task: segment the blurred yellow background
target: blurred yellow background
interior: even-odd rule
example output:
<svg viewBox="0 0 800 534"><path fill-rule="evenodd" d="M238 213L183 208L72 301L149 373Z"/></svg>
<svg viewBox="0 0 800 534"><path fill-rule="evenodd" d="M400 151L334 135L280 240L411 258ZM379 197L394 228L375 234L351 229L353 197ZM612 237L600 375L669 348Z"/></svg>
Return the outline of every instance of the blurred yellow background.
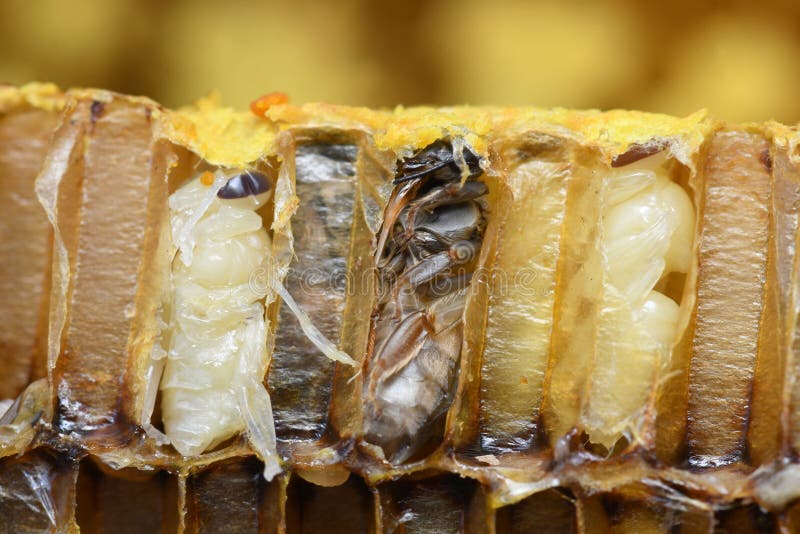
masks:
<svg viewBox="0 0 800 534"><path fill-rule="evenodd" d="M776 119L793 124L800 119L800 2L787 0L733 1L533 0L413 0L386 2L362 0L170 0L0 0L0 82L19 84L32 80L54 81L62 86L95 86L150 96L169 106L179 106L218 88L224 102L242 108L263 92L287 91L293 102L319 101L384 107L399 104L489 104L642 109L682 115L703 107L722 118L735 121Z"/></svg>

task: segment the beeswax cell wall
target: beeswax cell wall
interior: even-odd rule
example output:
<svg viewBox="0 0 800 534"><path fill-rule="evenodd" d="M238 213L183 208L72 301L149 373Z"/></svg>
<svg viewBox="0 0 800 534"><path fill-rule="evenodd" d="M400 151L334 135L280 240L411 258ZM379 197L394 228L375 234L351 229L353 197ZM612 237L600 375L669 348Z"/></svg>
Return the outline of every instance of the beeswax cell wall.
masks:
<svg viewBox="0 0 800 534"><path fill-rule="evenodd" d="M56 426L64 433L80 436L87 441L122 444L133 433L132 408L139 377L127 372L134 365L132 351L154 318L147 308L160 297L156 292L139 293L147 278L158 274L141 267L150 265L156 250L151 244L159 235L158 229L151 231L151 204L165 202L166 188L163 169L157 169L153 137L152 106L140 103L133 104L119 97L107 101L79 100L55 134L54 146L58 147L39 178L37 186L46 190L43 198L56 228L56 247L51 315L50 351L57 354L54 371L54 388L57 399Z"/></svg>
<svg viewBox="0 0 800 534"><path fill-rule="evenodd" d="M51 136L58 118L57 112L21 106L0 114L0 210L4 214L0 223L0 303L0 353L0 400L15 398L27 384L47 375L47 320L50 284L51 240L52 231L46 216L36 196L34 183L48 149Z"/></svg>
<svg viewBox="0 0 800 534"><path fill-rule="evenodd" d="M700 239L698 289L695 330L689 376L687 431L689 462L698 467L723 465L742 460L745 453L745 437L749 418L750 396L758 352L759 329L764 301L764 282L766 275L771 186L769 171L764 164L762 154L769 149L766 140L758 135L732 131L717 133L712 140L705 168L704 212Z"/></svg>

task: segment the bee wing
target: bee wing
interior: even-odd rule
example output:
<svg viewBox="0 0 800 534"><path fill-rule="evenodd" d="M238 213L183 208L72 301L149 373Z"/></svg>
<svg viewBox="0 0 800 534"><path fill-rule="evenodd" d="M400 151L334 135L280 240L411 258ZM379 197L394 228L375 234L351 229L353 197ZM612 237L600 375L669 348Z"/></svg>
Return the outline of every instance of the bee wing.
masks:
<svg viewBox="0 0 800 534"><path fill-rule="evenodd" d="M425 442L427 433L430 429L429 423L437 419L447 410L455 383L454 378L462 340L462 329L459 320L444 326L444 331L434 332L428 328L421 329L415 337L413 348L400 346L395 349L406 351L402 354L383 352L395 356L394 367L383 367L383 372L377 379L379 384L371 384L375 389L371 397L366 426L368 434L380 440L385 453L395 462L405 461L416 449L418 445ZM404 328L396 328L394 335L400 338L412 328L423 321L418 319Z"/></svg>
<svg viewBox="0 0 800 534"><path fill-rule="evenodd" d="M374 393L375 389L382 383L394 376L407 366L418 354L429 335L430 327L424 313L417 311L403 319L378 348L369 378L370 391Z"/></svg>
<svg viewBox="0 0 800 534"><path fill-rule="evenodd" d="M430 420L440 416L443 410L447 410L449 403L441 401L450 396L454 383L452 378L461 349L462 337L461 323L457 321L451 323L444 329L428 337L416 356L417 370L419 377L428 387L422 389L417 399L417 403L427 412L426 420Z"/></svg>
<svg viewBox="0 0 800 534"><path fill-rule="evenodd" d="M406 165L404 170L412 170L411 174L404 174L394 179L392 183L398 184L420 178L437 170L452 164L452 160L450 161L441 161L431 164L429 161L421 164Z"/></svg>

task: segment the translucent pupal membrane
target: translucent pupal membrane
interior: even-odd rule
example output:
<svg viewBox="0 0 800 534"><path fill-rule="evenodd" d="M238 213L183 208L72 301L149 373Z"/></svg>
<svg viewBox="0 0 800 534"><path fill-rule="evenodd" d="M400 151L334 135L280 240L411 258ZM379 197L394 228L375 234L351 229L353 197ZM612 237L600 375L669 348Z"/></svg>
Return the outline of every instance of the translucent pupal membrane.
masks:
<svg viewBox="0 0 800 534"><path fill-rule="evenodd" d="M480 446L479 462L498 462L496 456L526 450L534 446L541 428L540 421L545 381L554 330L554 320L559 263L566 252L562 230L567 223L568 193L571 184L578 182L583 174L582 165L572 161L574 147L564 140L539 133L498 143L496 167L505 171L488 173L487 223L473 296L465 312L467 361L475 362L476 367L461 370L463 378L479 372L480 388L461 380L467 397L462 403L461 419L472 420L478 428L463 432L456 439L466 445L475 433ZM481 408L474 420L471 408L476 401Z"/></svg>

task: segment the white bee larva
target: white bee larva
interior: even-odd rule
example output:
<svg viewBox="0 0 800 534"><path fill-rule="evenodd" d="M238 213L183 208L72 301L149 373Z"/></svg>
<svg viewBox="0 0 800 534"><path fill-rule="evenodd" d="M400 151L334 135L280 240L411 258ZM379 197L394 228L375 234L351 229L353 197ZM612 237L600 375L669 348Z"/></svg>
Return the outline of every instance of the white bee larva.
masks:
<svg viewBox="0 0 800 534"><path fill-rule="evenodd" d="M275 445L275 433L269 396L262 382L268 364L265 302L270 303L276 291L285 299L292 299L275 279L270 253L270 239L256 210L269 199L271 187L268 177L250 170L234 174L217 171L203 173L175 192L169 199L171 231L174 254L171 264L170 289L164 307L164 316L170 318L151 357L150 384L156 382L163 369L160 385L162 396L161 410L165 434L160 441L168 441L184 456L199 455L246 429L249 441L265 462L265 476L269 479L280 471ZM330 358L348 363L353 361L318 333L295 303L289 302L309 338ZM145 412L152 411L154 392L150 392ZM151 425L145 424L152 436L159 438L159 432Z"/></svg>
<svg viewBox="0 0 800 534"><path fill-rule="evenodd" d="M695 215L691 201L684 189L670 179L665 164L665 154L661 153L611 171L607 178L605 199L602 215L602 250L605 284L598 332L597 349L588 407L583 423L591 442L610 448L623 434L635 441L641 411L648 405L648 398L655 386L657 374L668 360L677 332L680 308L673 299L655 289L660 280L672 273L686 273L690 267Z"/></svg>

